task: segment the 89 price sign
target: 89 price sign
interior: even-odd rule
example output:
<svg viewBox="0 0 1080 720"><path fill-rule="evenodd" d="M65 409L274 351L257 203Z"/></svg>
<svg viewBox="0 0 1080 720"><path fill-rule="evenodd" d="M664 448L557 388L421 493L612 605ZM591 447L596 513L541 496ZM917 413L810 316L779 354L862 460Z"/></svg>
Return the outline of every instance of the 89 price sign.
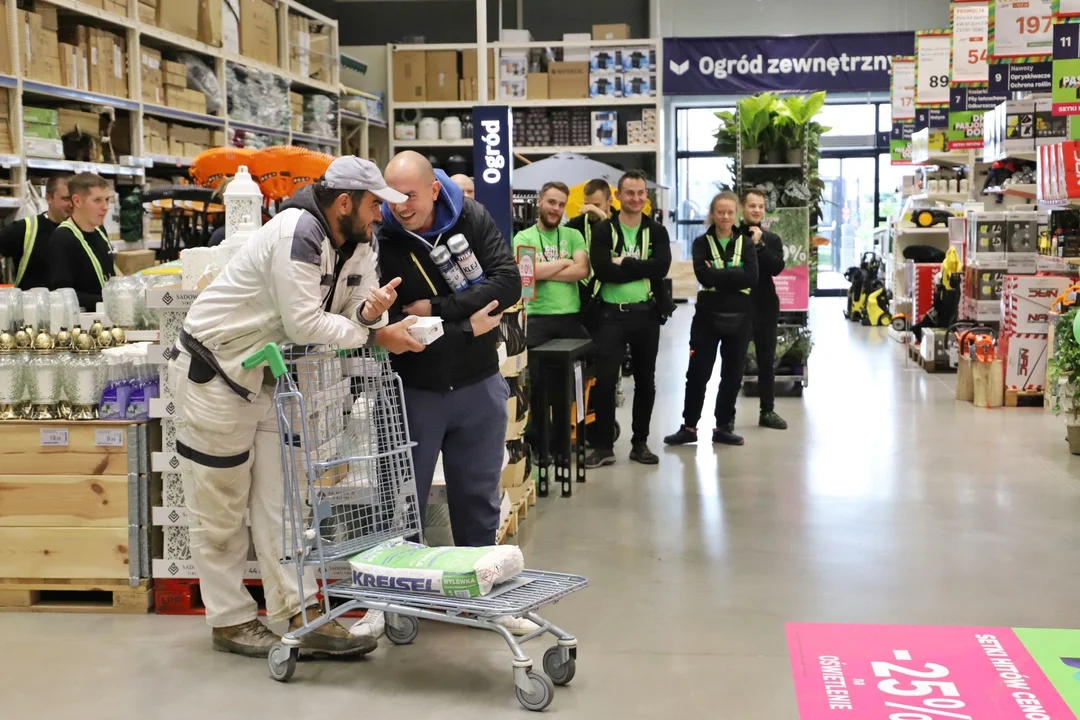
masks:
<svg viewBox="0 0 1080 720"><path fill-rule="evenodd" d="M950 96L950 72L952 41L950 35L930 32L916 34L916 89L915 106L920 107L948 105Z"/></svg>

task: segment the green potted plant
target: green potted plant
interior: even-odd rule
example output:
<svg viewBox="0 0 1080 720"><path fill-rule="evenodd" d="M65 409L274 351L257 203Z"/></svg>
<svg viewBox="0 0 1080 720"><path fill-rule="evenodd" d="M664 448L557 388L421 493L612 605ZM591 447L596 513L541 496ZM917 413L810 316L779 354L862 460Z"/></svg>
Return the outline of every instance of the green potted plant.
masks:
<svg viewBox="0 0 1080 720"><path fill-rule="evenodd" d="M1078 310L1073 308L1055 320L1055 336L1053 356L1049 359L1047 367L1047 380L1052 392L1053 401L1051 408L1055 415L1064 415L1070 453L1080 455L1080 343L1077 339L1075 327L1078 321Z"/></svg>
<svg viewBox="0 0 1080 720"><path fill-rule="evenodd" d="M825 103L826 93L821 91L807 96L786 96L779 100L777 107L778 118L777 123L778 133L786 146L787 162L793 164L802 164L805 157L804 153L811 133L815 133L819 139L822 129L819 124L813 122L813 118L821 111Z"/></svg>
<svg viewBox="0 0 1080 720"><path fill-rule="evenodd" d="M776 95L771 93L762 93L739 100L737 104L737 116L741 135L742 153L741 161L744 166L758 165L761 161L761 154L773 123L778 99Z"/></svg>
<svg viewBox="0 0 1080 720"><path fill-rule="evenodd" d="M713 114L720 120L720 124L714 136L716 140L715 152L719 155L733 158L738 152L738 120L735 114L731 112L721 111Z"/></svg>

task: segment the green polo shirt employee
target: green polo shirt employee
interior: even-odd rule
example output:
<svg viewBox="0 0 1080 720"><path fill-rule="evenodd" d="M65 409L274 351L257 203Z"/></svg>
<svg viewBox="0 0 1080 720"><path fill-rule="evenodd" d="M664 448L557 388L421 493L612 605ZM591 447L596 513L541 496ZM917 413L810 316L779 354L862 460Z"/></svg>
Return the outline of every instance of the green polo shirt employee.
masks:
<svg viewBox="0 0 1080 720"><path fill-rule="evenodd" d="M758 276L758 255L752 238L736 226L738 199L734 193L722 192L713 199L710 213L711 225L706 233L695 240L692 247L693 268L701 287L691 328L689 365L687 370L684 406L684 425L675 433L664 438L666 445L681 445L696 442L698 422L702 413L707 385L713 372L718 349L722 361L721 380L715 407L716 425L711 438L715 444L742 445L744 439L733 432L735 405L742 381L751 331L752 304L751 291L756 285Z"/></svg>
<svg viewBox="0 0 1080 720"><path fill-rule="evenodd" d="M112 246L102 226L108 214L111 201L111 187L105 179L91 173L81 173L71 178L68 183L72 202L72 216L55 230L50 241L51 289L72 287L76 292L81 307L87 311L94 311L98 303L102 301L102 290L107 280L115 274Z"/></svg>
<svg viewBox="0 0 1080 720"><path fill-rule="evenodd" d="M518 233L513 240L515 256L520 247L531 247L536 253L537 296L526 304L526 347L536 347L554 339L587 339L589 335L581 324L579 282L589 274L589 259L584 237L579 231L560 225L564 213L569 191L563 183L551 182L542 187L538 200L538 224Z"/></svg>
<svg viewBox="0 0 1080 720"><path fill-rule="evenodd" d="M660 460L647 446L655 395L655 370L659 344L662 305L659 301L667 297L664 282L671 263L670 241L666 229L642 213L648 197L645 175L632 170L620 178L617 189L620 210L612 219L593 228L589 255L598 284L599 316L593 332L597 348L596 381L592 396L596 420L593 426L594 447L586 459L587 467L594 468L615 463L614 438L616 385L625 350L629 345L634 377L633 417L630 460L644 464L657 464Z"/></svg>
<svg viewBox="0 0 1080 720"><path fill-rule="evenodd" d="M23 290L50 286L50 239L57 226L68 218L71 212L71 202L66 178L58 176L48 179L46 187L47 210L41 214L25 218L9 225L0 232L0 255L12 262L14 285Z"/></svg>

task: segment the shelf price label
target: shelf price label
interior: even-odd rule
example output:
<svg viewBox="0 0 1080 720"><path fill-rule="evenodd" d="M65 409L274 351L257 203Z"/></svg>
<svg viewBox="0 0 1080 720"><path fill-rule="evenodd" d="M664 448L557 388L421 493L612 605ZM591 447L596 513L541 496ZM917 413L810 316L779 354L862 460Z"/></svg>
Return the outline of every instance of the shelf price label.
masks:
<svg viewBox="0 0 1080 720"><path fill-rule="evenodd" d="M40 445L44 447L60 447L69 445L69 430L65 428L42 428L40 431Z"/></svg>
<svg viewBox="0 0 1080 720"><path fill-rule="evenodd" d="M1043 57L1052 54L1053 30L1053 0L992 0L990 10L990 25L991 29L989 51L990 58L1020 58Z"/></svg>
<svg viewBox="0 0 1080 720"><path fill-rule="evenodd" d="M950 70L952 47L951 35L937 31L916 33L916 86L915 107L947 106L950 98Z"/></svg>
<svg viewBox="0 0 1080 720"><path fill-rule="evenodd" d="M972 2L956 1L953 6L953 36L951 81L954 86L981 83L986 83L989 78L988 47L989 33L989 0Z"/></svg>
<svg viewBox="0 0 1080 720"><path fill-rule="evenodd" d="M915 119L915 57L893 57L893 71L891 82L892 121L909 120Z"/></svg>

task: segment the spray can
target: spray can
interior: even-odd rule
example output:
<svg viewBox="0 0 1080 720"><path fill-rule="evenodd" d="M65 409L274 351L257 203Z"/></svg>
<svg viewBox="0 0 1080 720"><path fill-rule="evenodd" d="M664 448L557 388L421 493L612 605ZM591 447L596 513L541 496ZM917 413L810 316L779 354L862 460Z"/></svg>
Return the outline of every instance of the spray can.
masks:
<svg viewBox="0 0 1080 720"><path fill-rule="evenodd" d="M446 246L437 246L431 250L430 257L439 270L443 277L454 292L462 292L468 288L469 283L466 277L455 263L450 251Z"/></svg>
<svg viewBox="0 0 1080 720"><path fill-rule="evenodd" d="M458 266L470 285L478 284L484 281L485 277L484 271L465 237L461 234L456 234L447 241L447 247L453 255Z"/></svg>

